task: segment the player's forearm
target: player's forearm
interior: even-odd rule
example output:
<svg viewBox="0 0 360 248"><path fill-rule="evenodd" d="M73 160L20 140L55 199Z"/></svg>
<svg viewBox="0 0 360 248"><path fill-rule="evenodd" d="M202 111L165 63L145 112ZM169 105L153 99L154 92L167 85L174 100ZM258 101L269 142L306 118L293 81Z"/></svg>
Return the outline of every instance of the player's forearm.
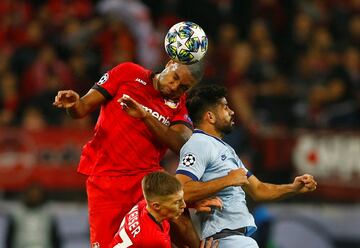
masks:
<svg viewBox="0 0 360 248"><path fill-rule="evenodd" d="M182 134L171 129L167 126L163 124L149 114L147 114L147 116L143 118L143 120L146 125L150 130L158 139L161 142L166 145L166 146L177 154L179 154L179 152L181 148L185 143L187 141L188 137Z"/></svg>
<svg viewBox="0 0 360 248"><path fill-rule="evenodd" d="M191 220L190 215L188 209L185 209L184 213L177 219L176 220L172 220L171 225L170 231L171 235L171 240L179 247L185 247L198 248L200 244L200 240L198 236L194 226Z"/></svg>
<svg viewBox="0 0 360 248"><path fill-rule="evenodd" d="M91 108L85 104L82 100L81 98L74 106L67 108L66 109L67 114L71 117L75 119L83 118L85 116L91 111Z"/></svg>
<svg viewBox="0 0 360 248"><path fill-rule="evenodd" d="M106 99L104 95L97 90L93 89L90 89L89 92L79 99L75 101L73 106L66 109L68 114L73 118L81 118L87 115L94 110L104 103Z"/></svg>
<svg viewBox="0 0 360 248"><path fill-rule="evenodd" d="M282 199L296 194L296 190L292 184L286 184L278 185L266 183L261 183L255 192L251 194L252 198L256 201L269 201Z"/></svg>
<svg viewBox="0 0 360 248"><path fill-rule="evenodd" d="M223 189L230 186L228 181L226 177L223 177L207 182L190 181L186 182L183 184L184 190L184 199L186 203L191 204L197 201L202 200L206 198L214 196L217 193Z"/></svg>

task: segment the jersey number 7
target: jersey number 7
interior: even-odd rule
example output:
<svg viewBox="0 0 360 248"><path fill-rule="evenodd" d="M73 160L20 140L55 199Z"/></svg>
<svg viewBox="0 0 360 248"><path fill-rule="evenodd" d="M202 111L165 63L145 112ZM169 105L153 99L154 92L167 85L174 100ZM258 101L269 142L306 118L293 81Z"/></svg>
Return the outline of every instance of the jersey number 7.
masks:
<svg viewBox="0 0 360 248"><path fill-rule="evenodd" d="M124 229L125 219L124 217L120 226L120 228L119 235L122 241L123 242L119 243L112 248L127 248L131 246L133 244L131 240L126 232L125 227Z"/></svg>

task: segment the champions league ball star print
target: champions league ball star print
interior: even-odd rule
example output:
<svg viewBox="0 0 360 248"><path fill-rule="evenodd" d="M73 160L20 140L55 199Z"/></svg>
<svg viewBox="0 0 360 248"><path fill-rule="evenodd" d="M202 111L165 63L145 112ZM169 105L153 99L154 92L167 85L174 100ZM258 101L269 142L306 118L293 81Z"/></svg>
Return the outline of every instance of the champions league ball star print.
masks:
<svg viewBox="0 0 360 248"><path fill-rule="evenodd" d="M194 155L190 153L189 153L185 155L182 161L182 164L187 167L194 165L194 164L196 160L195 155Z"/></svg>

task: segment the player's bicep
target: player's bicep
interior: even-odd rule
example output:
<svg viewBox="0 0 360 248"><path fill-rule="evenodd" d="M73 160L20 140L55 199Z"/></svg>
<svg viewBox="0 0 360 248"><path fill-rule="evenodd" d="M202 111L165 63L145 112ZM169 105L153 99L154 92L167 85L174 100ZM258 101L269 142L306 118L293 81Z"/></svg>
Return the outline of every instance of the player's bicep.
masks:
<svg viewBox="0 0 360 248"><path fill-rule="evenodd" d="M189 176L182 174L176 174L176 178L180 181L182 185L184 185L189 182L192 181L194 181L192 180L194 179Z"/></svg>
<svg viewBox="0 0 360 248"><path fill-rule="evenodd" d="M249 184L245 185L242 186L243 190L248 194L250 195L252 199L256 199L256 197L259 192L258 192L262 184L262 183L256 176L252 175L248 177Z"/></svg>
<svg viewBox="0 0 360 248"><path fill-rule="evenodd" d="M192 130L191 127L183 122L176 124L170 126L170 128L173 132L174 131L180 135L186 142L189 139L192 134Z"/></svg>
<svg viewBox="0 0 360 248"><path fill-rule="evenodd" d="M93 109L99 106L103 103L105 102L106 98L98 91L94 89L90 89L87 94L85 94L82 98L81 96L81 100L88 108Z"/></svg>

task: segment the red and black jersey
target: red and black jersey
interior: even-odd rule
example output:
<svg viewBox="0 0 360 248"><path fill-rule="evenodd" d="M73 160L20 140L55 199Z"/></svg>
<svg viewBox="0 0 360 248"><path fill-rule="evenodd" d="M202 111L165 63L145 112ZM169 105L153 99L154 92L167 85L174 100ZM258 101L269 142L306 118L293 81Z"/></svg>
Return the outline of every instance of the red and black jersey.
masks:
<svg viewBox="0 0 360 248"><path fill-rule="evenodd" d="M191 127L191 122L188 117L185 105L185 95L177 102L170 101L163 98L158 90L153 87L153 76L152 72L134 63L122 63L110 70L97 82L93 88L97 90L105 96L107 100L101 107L93 139L84 146L79 165L78 171L84 174L89 175L117 176L120 174L130 175L155 171L161 169L159 163L167 148L154 135L141 120L131 117L125 112L117 101L125 94L131 97L138 102L160 122L165 125L169 126L181 122Z"/></svg>
<svg viewBox="0 0 360 248"><path fill-rule="evenodd" d="M114 248L120 247L141 248L145 247L150 248L171 248L171 242L169 234L170 226L169 222L165 220L160 223L156 222L153 216L152 217L146 208L146 204L145 199L133 207L125 216L120 226L119 230L114 237L113 241L109 247Z"/></svg>

